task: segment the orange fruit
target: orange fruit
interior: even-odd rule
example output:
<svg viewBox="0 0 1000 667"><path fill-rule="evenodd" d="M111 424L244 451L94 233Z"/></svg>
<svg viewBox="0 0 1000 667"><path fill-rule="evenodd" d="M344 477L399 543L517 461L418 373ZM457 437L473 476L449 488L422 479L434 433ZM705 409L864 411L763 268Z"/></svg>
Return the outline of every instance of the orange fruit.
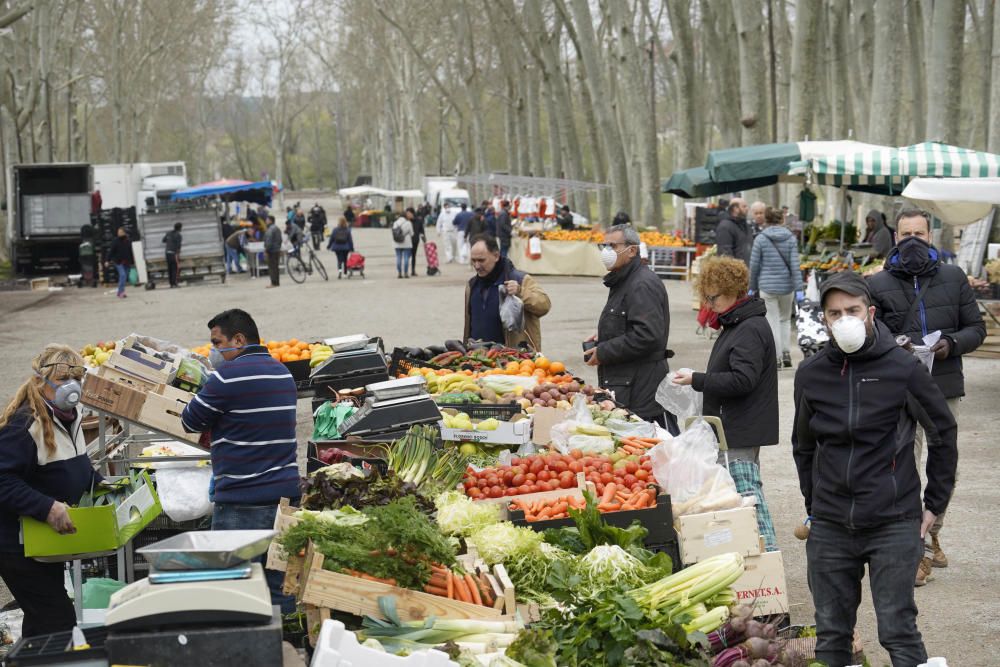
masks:
<svg viewBox="0 0 1000 667"><path fill-rule="evenodd" d="M519 372L520 368L519 362L513 361L506 364L506 370L509 372Z"/></svg>
<svg viewBox="0 0 1000 667"><path fill-rule="evenodd" d="M534 362L535 368L545 369L549 369L551 362L547 358L543 357L538 357Z"/></svg>
<svg viewBox="0 0 1000 667"><path fill-rule="evenodd" d="M298 344L298 340L299 339L293 338L286 342L291 345L295 345Z"/></svg>
<svg viewBox="0 0 1000 667"><path fill-rule="evenodd" d="M300 359L311 359L311 351L309 350L304 350L300 355Z"/></svg>
<svg viewBox="0 0 1000 667"><path fill-rule="evenodd" d="M285 356L284 361L289 362L294 361L298 361L300 358L298 354L296 354L292 353Z"/></svg>
<svg viewBox="0 0 1000 667"><path fill-rule="evenodd" d="M556 375L565 372L566 369L564 363L556 361L551 363L548 370L551 374Z"/></svg>

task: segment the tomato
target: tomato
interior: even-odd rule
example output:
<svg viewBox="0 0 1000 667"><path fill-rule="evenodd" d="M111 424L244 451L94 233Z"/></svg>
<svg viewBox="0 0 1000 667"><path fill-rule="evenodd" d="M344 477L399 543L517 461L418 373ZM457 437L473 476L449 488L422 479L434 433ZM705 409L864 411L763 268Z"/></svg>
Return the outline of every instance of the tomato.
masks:
<svg viewBox="0 0 1000 667"><path fill-rule="evenodd" d="M573 459L578 460L582 459L583 457L583 452L579 449L574 449L570 451L570 455Z"/></svg>
<svg viewBox="0 0 1000 667"><path fill-rule="evenodd" d="M479 479L477 482L477 487L481 489L483 489L488 488L489 484L488 486L486 479Z"/></svg>
<svg viewBox="0 0 1000 667"><path fill-rule="evenodd" d="M569 470L575 473L583 471L583 465L578 461L574 460L573 462L569 464Z"/></svg>
<svg viewBox="0 0 1000 667"><path fill-rule="evenodd" d="M526 478L525 474L518 473L513 476L510 483L512 486L519 487L525 484Z"/></svg>
<svg viewBox="0 0 1000 667"><path fill-rule="evenodd" d="M536 458L531 464L530 471L536 474L545 468L545 462L540 458Z"/></svg>
<svg viewBox="0 0 1000 667"><path fill-rule="evenodd" d="M624 478L624 482L627 486L631 487L636 484L638 480L635 475L627 474Z"/></svg>
<svg viewBox="0 0 1000 667"><path fill-rule="evenodd" d="M538 485L533 484L529 484L531 485L528 485L528 493L535 493L541 490Z"/></svg>
<svg viewBox="0 0 1000 667"><path fill-rule="evenodd" d="M474 479L470 478L466 478L463 483L465 488L468 489L476 486L476 482Z"/></svg>
<svg viewBox="0 0 1000 667"><path fill-rule="evenodd" d="M479 498L483 496L482 490L477 487L474 487L469 489L468 493L469 497L474 498L474 499Z"/></svg>
<svg viewBox="0 0 1000 667"><path fill-rule="evenodd" d="M523 474L527 472L527 469L523 466L513 466L511 467L511 471L515 476L518 474Z"/></svg>
<svg viewBox="0 0 1000 667"><path fill-rule="evenodd" d="M544 469L538 473L537 478L540 481L546 482L552 477L552 473L546 469Z"/></svg>
<svg viewBox="0 0 1000 667"><path fill-rule="evenodd" d="M613 465L609 462L600 463L599 470L602 474L606 472L611 473L613 472Z"/></svg>
<svg viewBox="0 0 1000 667"><path fill-rule="evenodd" d="M574 487L575 481L572 477L561 477L559 481L559 487L563 489L569 489Z"/></svg>
<svg viewBox="0 0 1000 667"><path fill-rule="evenodd" d="M604 485L614 482L614 475L609 472L602 472L600 475L600 479L601 483L606 484Z"/></svg>
<svg viewBox="0 0 1000 667"><path fill-rule="evenodd" d="M487 478L486 476L487 485L491 487L498 486L500 482L498 477L494 474L490 474Z"/></svg>
<svg viewBox="0 0 1000 667"><path fill-rule="evenodd" d="M595 489L597 493L598 497L599 497L603 494L605 486L603 483L595 483Z"/></svg>
<svg viewBox="0 0 1000 667"><path fill-rule="evenodd" d="M528 482L531 483L535 482L537 479L537 475L533 472L529 472L525 477Z"/></svg>
<svg viewBox="0 0 1000 667"><path fill-rule="evenodd" d="M650 478L650 473L644 469L640 468L635 471L635 477L640 480L644 481Z"/></svg>
<svg viewBox="0 0 1000 667"><path fill-rule="evenodd" d="M530 493L530 487L527 485L522 485L524 484L517 486L517 494L520 495Z"/></svg>
<svg viewBox="0 0 1000 667"><path fill-rule="evenodd" d="M651 461L647 460L647 461L643 462L641 466L642 468L643 469L647 471L652 472L652 465Z"/></svg>
<svg viewBox="0 0 1000 667"><path fill-rule="evenodd" d="M567 471L569 468L568 464L562 460L558 460L551 464L550 468L556 472L560 472Z"/></svg>
<svg viewBox="0 0 1000 667"><path fill-rule="evenodd" d="M601 475L596 472L592 472L586 475L586 479L596 484L601 482Z"/></svg>
<svg viewBox="0 0 1000 667"><path fill-rule="evenodd" d="M630 474L634 474L640 468L634 461L628 461L624 467L626 471Z"/></svg>
<svg viewBox="0 0 1000 667"><path fill-rule="evenodd" d="M514 474L509 469L503 473L502 478L503 484L510 487Z"/></svg>
<svg viewBox="0 0 1000 667"><path fill-rule="evenodd" d="M506 496L513 496L517 494L517 489L513 487L512 487L505 489L504 494Z"/></svg>
<svg viewBox="0 0 1000 667"><path fill-rule="evenodd" d="M522 459L518 457L512 457L510 460L510 464L512 468L517 466L522 463L523 459Z"/></svg>

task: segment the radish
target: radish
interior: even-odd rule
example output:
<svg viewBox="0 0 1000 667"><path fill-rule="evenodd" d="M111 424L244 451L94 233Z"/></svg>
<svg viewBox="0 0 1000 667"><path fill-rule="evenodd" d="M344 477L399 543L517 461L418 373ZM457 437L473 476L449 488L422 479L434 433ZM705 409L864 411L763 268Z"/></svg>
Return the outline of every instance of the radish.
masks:
<svg viewBox="0 0 1000 667"><path fill-rule="evenodd" d="M745 644L748 646L750 653L750 657L758 659L766 659L770 652L770 642L767 638L751 636Z"/></svg>

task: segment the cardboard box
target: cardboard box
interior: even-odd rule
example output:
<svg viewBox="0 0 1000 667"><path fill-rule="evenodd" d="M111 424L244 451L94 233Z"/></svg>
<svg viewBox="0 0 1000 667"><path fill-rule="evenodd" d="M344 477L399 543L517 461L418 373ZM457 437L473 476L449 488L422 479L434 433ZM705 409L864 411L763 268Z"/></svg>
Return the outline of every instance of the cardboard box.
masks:
<svg viewBox="0 0 1000 667"><path fill-rule="evenodd" d="M737 552L744 556L755 556L761 553L761 542L758 530L755 509L751 507L743 507L729 510L681 516L675 520L681 558L684 564L692 564L713 556L725 553Z"/></svg>
<svg viewBox="0 0 1000 667"><path fill-rule="evenodd" d="M105 505L85 508L69 508L68 513L76 529L74 534L59 534L46 523L27 517L22 517L22 527L25 557L41 557L66 556L113 551L124 545L161 514L162 508L154 486L147 472L143 472L137 489L118 506ZM133 510L139 512L135 516Z"/></svg>
<svg viewBox="0 0 1000 667"><path fill-rule="evenodd" d="M537 445L542 446L548 446L551 441L551 430L553 426L565 420L569 411L559 408L537 407L532 417L532 442Z"/></svg>
<svg viewBox="0 0 1000 667"><path fill-rule="evenodd" d="M117 369L104 365L98 369L97 374L101 377L105 379L123 384L131 388L144 392L148 392L156 389L159 385L156 383L138 376L123 372Z"/></svg>
<svg viewBox="0 0 1000 667"><path fill-rule="evenodd" d="M501 421L495 431L464 430L446 427L443 420L438 422L441 432L441 439L445 441L459 441L506 445L520 445L528 443L531 439L531 419L523 418L513 422ZM444 409L444 413L457 414L456 409Z"/></svg>
<svg viewBox="0 0 1000 667"><path fill-rule="evenodd" d="M123 341L123 345L114 351L105 364L111 368L136 376L156 384L170 384L174 378L179 364L175 361L167 361L132 348L134 337L130 337Z"/></svg>
<svg viewBox="0 0 1000 667"><path fill-rule="evenodd" d="M200 434L186 432L182 425L180 416L187 404L193 399L193 395L170 386L164 386L157 389L159 393L151 392L147 395L137 420L138 423L168 434L182 440L195 444L199 442Z"/></svg>
<svg viewBox="0 0 1000 667"><path fill-rule="evenodd" d="M84 405L110 413L134 422L138 418L146 398L146 392L132 385L116 381L103 376L104 370L99 373L88 373L84 379L81 401Z"/></svg>
<svg viewBox="0 0 1000 667"><path fill-rule="evenodd" d="M765 616L788 613L789 609L783 560L781 552L775 551L745 558L745 572L732 586L737 595L738 601L753 606L753 616Z"/></svg>

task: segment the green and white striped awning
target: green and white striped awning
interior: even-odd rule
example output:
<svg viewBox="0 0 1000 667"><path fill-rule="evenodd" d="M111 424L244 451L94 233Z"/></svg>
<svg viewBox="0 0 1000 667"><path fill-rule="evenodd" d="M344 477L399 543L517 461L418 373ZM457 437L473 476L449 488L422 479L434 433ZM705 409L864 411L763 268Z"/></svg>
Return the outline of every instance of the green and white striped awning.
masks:
<svg viewBox="0 0 1000 667"><path fill-rule="evenodd" d="M790 165L790 172L794 174L811 173L813 182L824 185L887 191L894 194L900 193L910 180L917 177L988 178L1000 176L1000 155L977 151L935 142L926 142L899 148L877 148L815 157Z"/></svg>

